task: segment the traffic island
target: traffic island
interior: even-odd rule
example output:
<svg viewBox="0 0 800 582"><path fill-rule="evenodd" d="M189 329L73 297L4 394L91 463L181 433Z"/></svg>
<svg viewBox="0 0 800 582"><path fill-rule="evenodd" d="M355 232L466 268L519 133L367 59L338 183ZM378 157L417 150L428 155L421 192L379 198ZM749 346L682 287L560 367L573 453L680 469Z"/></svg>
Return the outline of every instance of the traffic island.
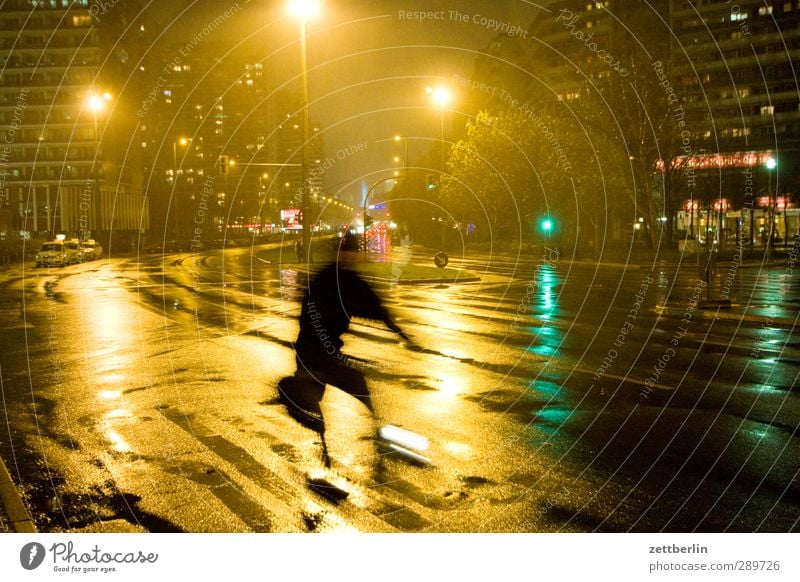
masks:
<svg viewBox="0 0 800 582"><path fill-rule="evenodd" d="M480 277L473 272L461 269L413 264L400 265L389 261L378 262L373 261L368 257L353 264L353 268L357 270L365 279L392 285L425 284L459 283L474 282L480 281ZM337 257L336 252L323 250L315 250L313 257L315 262L299 261L291 248L280 248L263 250L256 253L258 260L273 265L279 269L289 269L301 272L310 272L322 266L335 261Z"/></svg>

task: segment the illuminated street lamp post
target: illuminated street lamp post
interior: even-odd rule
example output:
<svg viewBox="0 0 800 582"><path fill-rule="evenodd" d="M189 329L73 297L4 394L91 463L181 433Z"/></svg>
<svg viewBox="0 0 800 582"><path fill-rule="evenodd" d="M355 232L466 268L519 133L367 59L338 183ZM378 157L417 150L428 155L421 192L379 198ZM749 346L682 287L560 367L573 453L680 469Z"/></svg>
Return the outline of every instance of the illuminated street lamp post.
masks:
<svg viewBox="0 0 800 582"><path fill-rule="evenodd" d="M769 224L767 244L767 261L771 260L772 253L772 249L774 242L774 231L776 208L776 197L772 185L772 172L777 166L777 161L771 157L766 160L765 164L768 174L770 208L769 217Z"/></svg>
<svg viewBox="0 0 800 582"><path fill-rule="evenodd" d="M394 139L397 143L402 140L404 141L404 160L403 158L404 166L404 171L406 182L408 181L408 169L409 165L408 150L408 136L396 135L395 134Z"/></svg>
<svg viewBox="0 0 800 582"><path fill-rule="evenodd" d="M426 92L430 95L435 106L439 108L440 112L440 172L444 174L445 168L445 158L444 121L445 109L450 103L452 99L452 93L449 88L442 86L434 87L430 87L426 88Z"/></svg>
<svg viewBox="0 0 800 582"><path fill-rule="evenodd" d="M307 74L307 42L306 38L307 20L319 13L320 5L317 0L292 0L290 7L291 13L299 18L300 28L301 101L303 142L302 147L301 209L302 219L302 247L308 261L311 262L311 228L312 224L308 181L310 160L309 143L308 83Z"/></svg>
<svg viewBox="0 0 800 582"><path fill-rule="evenodd" d="M97 168L100 143L98 131L98 114L104 111L106 106L106 102L111 101L111 96L107 91L101 95L92 92L87 96L86 103L86 107L91 111L93 119L93 130L95 151L92 162L91 169L91 185L90 200L94 202L97 198L99 193L99 176ZM85 222L86 227L81 227L79 238L84 241L88 236L89 223L88 218Z"/></svg>
<svg viewBox="0 0 800 582"><path fill-rule="evenodd" d="M181 137L176 140L173 140L173 165L172 169L173 175L173 200L177 200L174 206L173 217L173 222L174 234L177 239L178 236L178 226L177 207L178 209L177 198L179 193L178 186L178 172L177 149L178 145L185 147L189 144L190 140L184 137Z"/></svg>

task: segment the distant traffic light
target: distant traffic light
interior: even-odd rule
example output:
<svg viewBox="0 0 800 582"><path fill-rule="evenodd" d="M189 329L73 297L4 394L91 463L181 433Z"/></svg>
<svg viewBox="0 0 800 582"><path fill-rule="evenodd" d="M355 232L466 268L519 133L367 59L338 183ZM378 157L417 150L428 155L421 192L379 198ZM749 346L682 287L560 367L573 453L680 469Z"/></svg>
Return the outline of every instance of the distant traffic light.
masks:
<svg viewBox="0 0 800 582"><path fill-rule="evenodd" d="M555 225L553 220L549 217L543 217L539 223L539 228L542 233L546 235L551 234L553 230Z"/></svg>

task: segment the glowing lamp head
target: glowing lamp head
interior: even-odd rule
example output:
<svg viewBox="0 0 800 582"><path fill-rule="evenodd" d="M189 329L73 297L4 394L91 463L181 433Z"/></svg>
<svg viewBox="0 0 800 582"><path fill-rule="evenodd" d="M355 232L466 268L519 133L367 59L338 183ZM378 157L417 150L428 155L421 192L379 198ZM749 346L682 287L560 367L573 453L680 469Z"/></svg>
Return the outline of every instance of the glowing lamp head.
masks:
<svg viewBox="0 0 800 582"><path fill-rule="evenodd" d="M777 164L777 161L773 158L771 157L767 159L765 163L766 167L768 170L772 170L776 168Z"/></svg>
<svg viewBox="0 0 800 582"><path fill-rule="evenodd" d="M548 233L552 231L553 227L553 222L550 218L546 218L542 220L541 224L541 228L543 232Z"/></svg>
<svg viewBox="0 0 800 582"><path fill-rule="evenodd" d="M317 0L291 0L289 7L290 12L295 16L306 19L315 17L320 13L320 2Z"/></svg>
<svg viewBox="0 0 800 582"><path fill-rule="evenodd" d="M426 92L431 95L434 104L438 107L442 109L449 105L452 99L452 92L446 87L426 88Z"/></svg>
<svg viewBox="0 0 800 582"><path fill-rule="evenodd" d="M95 94L90 94L86 102L88 109L94 113L101 111L104 107L104 101L102 97Z"/></svg>

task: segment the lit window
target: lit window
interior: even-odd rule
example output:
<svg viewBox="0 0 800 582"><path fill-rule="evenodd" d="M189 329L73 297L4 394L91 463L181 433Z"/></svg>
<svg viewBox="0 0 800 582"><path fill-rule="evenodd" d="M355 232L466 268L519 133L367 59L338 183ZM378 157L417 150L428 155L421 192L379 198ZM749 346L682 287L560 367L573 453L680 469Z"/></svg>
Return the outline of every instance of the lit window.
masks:
<svg viewBox="0 0 800 582"><path fill-rule="evenodd" d="M748 88L741 88L738 90L738 94L740 98L745 98L749 96L750 94L750 89Z"/></svg>
<svg viewBox="0 0 800 582"><path fill-rule="evenodd" d="M768 105L770 106L762 106L760 110L761 115L764 116L772 116L774 113L774 106Z"/></svg>
<svg viewBox="0 0 800 582"><path fill-rule="evenodd" d="M740 12L737 8L737 12L732 11L731 16L731 21L733 22L746 20L748 17L748 13L746 12Z"/></svg>
<svg viewBox="0 0 800 582"><path fill-rule="evenodd" d="M172 91L167 89L166 88L163 92L164 95L168 97L171 97L172 95Z"/></svg>
<svg viewBox="0 0 800 582"><path fill-rule="evenodd" d="M141 142L141 147L143 148L147 148L147 142Z"/></svg>
<svg viewBox="0 0 800 582"><path fill-rule="evenodd" d="M76 15L72 17L73 26L80 27L91 26L92 22L91 16L87 15Z"/></svg>
<svg viewBox="0 0 800 582"><path fill-rule="evenodd" d="M591 21L587 21L586 24L586 28L592 28L593 26L593 22Z"/></svg>
<svg viewBox="0 0 800 582"><path fill-rule="evenodd" d="M785 2L783 7L783 11L786 13L791 12L792 10L792 3L790 2Z"/></svg>
<svg viewBox="0 0 800 582"><path fill-rule="evenodd" d="M773 12L772 6L763 6L759 7L759 15L771 15Z"/></svg>

